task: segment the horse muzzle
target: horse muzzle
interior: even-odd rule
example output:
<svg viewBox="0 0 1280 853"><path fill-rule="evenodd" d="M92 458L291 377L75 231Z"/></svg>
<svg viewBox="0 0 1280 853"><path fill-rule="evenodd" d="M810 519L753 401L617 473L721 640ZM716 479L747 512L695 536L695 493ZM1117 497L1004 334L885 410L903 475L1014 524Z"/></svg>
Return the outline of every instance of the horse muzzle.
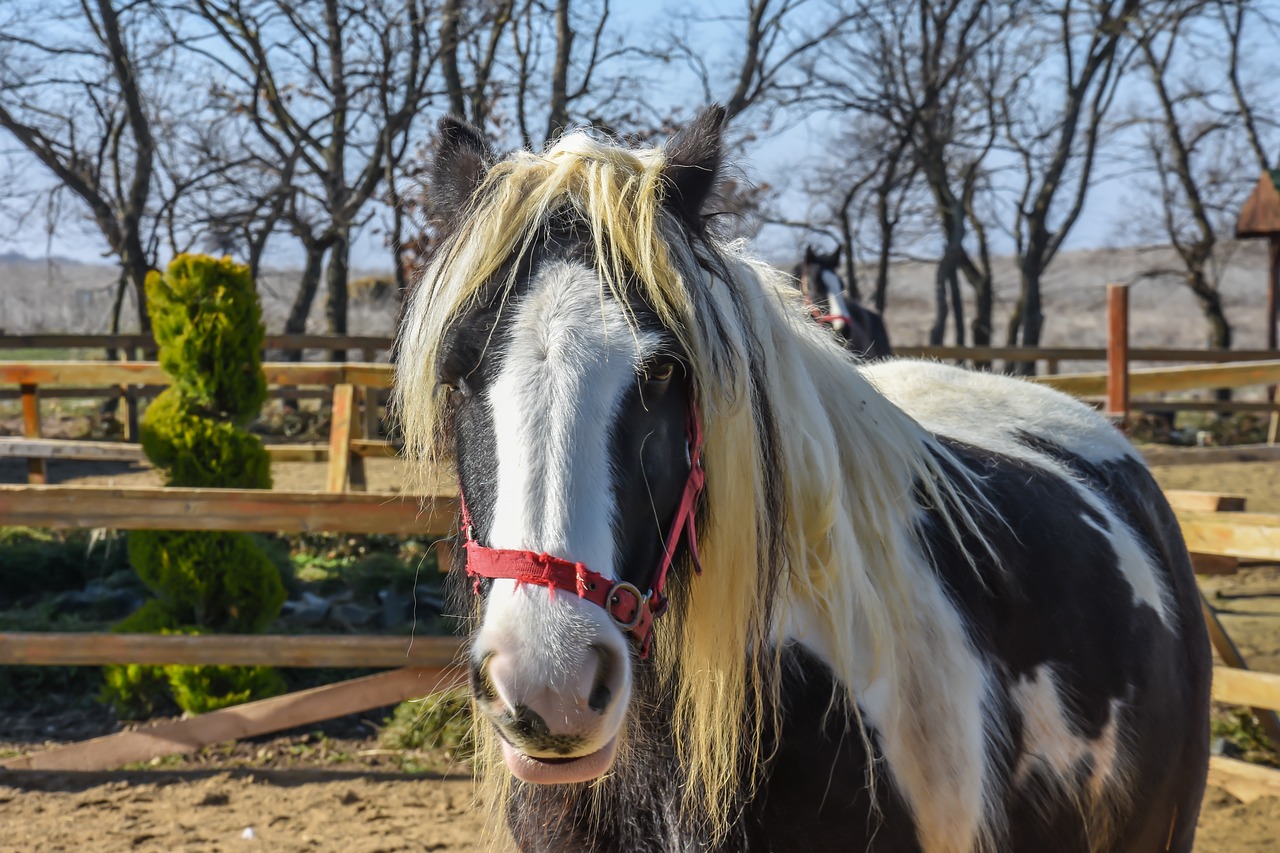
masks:
<svg viewBox="0 0 1280 853"><path fill-rule="evenodd" d="M562 784L586 781L602 774L611 766L631 687L627 639L602 609L560 591L526 585L508 590L499 588L512 582L495 581L485 622L472 647L471 688L479 710L499 735L508 767L519 780L543 784Z"/></svg>

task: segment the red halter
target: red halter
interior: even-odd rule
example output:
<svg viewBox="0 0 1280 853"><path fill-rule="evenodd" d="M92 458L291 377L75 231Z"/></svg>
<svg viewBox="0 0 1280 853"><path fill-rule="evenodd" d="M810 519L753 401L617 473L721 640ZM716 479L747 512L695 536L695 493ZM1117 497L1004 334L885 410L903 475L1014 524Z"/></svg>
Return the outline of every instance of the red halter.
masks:
<svg viewBox="0 0 1280 853"><path fill-rule="evenodd" d="M696 507L705 484L705 472L701 463L702 433L694 402L690 400L687 423L690 468L675 515L665 541L663 557L647 591L642 593L635 585L624 581L613 581L583 565L542 553L512 549L499 549L482 546L473 538L471 521L464 496L461 501L462 524L466 542L466 571L474 581L473 588L478 594L481 579L514 579L518 585L524 583L546 586L553 596L555 589L566 590L605 609L623 631L632 635L638 641L640 658L648 658L653 622L666 611L668 602L662 593L680 538L684 535L696 572L701 574L696 535Z"/></svg>

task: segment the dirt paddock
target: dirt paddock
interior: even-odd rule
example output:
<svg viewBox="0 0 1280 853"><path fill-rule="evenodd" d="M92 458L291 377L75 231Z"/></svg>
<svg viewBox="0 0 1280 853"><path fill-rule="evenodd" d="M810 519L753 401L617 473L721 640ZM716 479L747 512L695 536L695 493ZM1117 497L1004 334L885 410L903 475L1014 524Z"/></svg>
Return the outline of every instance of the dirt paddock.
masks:
<svg viewBox="0 0 1280 853"><path fill-rule="evenodd" d="M378 768L354 769L320 765L283 768L191 767L90 774L0 772L0 851L58 851L96 853L100 851L333 851L337 853L481 850L481 815L474 805L471 781L463 768L446 775L411 775ZM1244 655L1258 668L1280 673L1280 568L1256 568L1232 577L1207 579L1205 585ZM1248 853L1280 850L1280 798L1266 797L1245 803L1223 790L1211 788L1204 799L1197 850L1201 853ZM1194 488L1248 495L1251 510L1280 512L1280 463L1159 468L1155 473L1166 488ZM52 465L53 481L154 485L154 473L140 467L123 466L105 474ZM278 488L321 488L324 466L293 464L274 467ZM399 488L397 464L379 460L370 478L377 489L389 491ZM26 470L0 463L0 482L21 482Z"/></svg>

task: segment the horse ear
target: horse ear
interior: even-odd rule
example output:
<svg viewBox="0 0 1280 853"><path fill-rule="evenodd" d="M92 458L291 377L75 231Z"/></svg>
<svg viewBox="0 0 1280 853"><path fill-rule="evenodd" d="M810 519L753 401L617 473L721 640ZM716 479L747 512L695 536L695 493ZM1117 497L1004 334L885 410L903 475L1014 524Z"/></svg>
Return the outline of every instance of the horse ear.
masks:
<svg viewBox="0 0 1280 853"><path fill-rule="evenodd" d="M696 228L701 228L703 208L714 189L718 178L722 156L722 130L726 115L725 109L719 105L712 105L702 110L665 145L664 154L663 178L667 188L666 203L671 211Z"/></svg>
<svg viewBox="0 0 1280 853"><path fill-rule="evenodd" d="M811 245L807 244L805 248L805 263L810 264L817 262L817 254Z"/></svg>
<svg viewBox="0 0 1280 853"><path fill-rule="evenodd" d="M445 116L440 121L433 143L430 193L433 216L444 223L456 222L468 204L496 158L480 131L464 121L453 116Z"/></svg>

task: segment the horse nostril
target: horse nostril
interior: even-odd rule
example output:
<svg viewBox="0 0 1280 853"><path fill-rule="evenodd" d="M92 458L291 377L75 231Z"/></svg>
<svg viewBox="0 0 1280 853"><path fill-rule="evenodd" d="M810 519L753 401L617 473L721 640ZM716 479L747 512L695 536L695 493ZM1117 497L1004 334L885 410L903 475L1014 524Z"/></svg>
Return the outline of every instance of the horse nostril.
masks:
<svg viewBox="0 0 1280 853"><path fill-rule="evenodd" d="M489 664L494 654L488 653L480 661L472 660L470 670L470 685L473 696L484 701L491 702L497 701L498 697L489 673Z"/></svg>
<svg viewBox="0 0 1280 853"><path fill-rule="evenodd" d="M551 733L544 719L537 713L524 704L518 704L509 712L503 714L500 723L518 737L525 740L540 740L549 738Z"/></svg>
<svg viewBox="0 0 1280 853"><path fill-rule="evenodd" d="M588 698L588 706L592 711L602 714L607 708L613 698L613 690L611 686L619 662L614 651L602 645L593 645L592 649L598 658L598 666L593 686Z"/></svg>

